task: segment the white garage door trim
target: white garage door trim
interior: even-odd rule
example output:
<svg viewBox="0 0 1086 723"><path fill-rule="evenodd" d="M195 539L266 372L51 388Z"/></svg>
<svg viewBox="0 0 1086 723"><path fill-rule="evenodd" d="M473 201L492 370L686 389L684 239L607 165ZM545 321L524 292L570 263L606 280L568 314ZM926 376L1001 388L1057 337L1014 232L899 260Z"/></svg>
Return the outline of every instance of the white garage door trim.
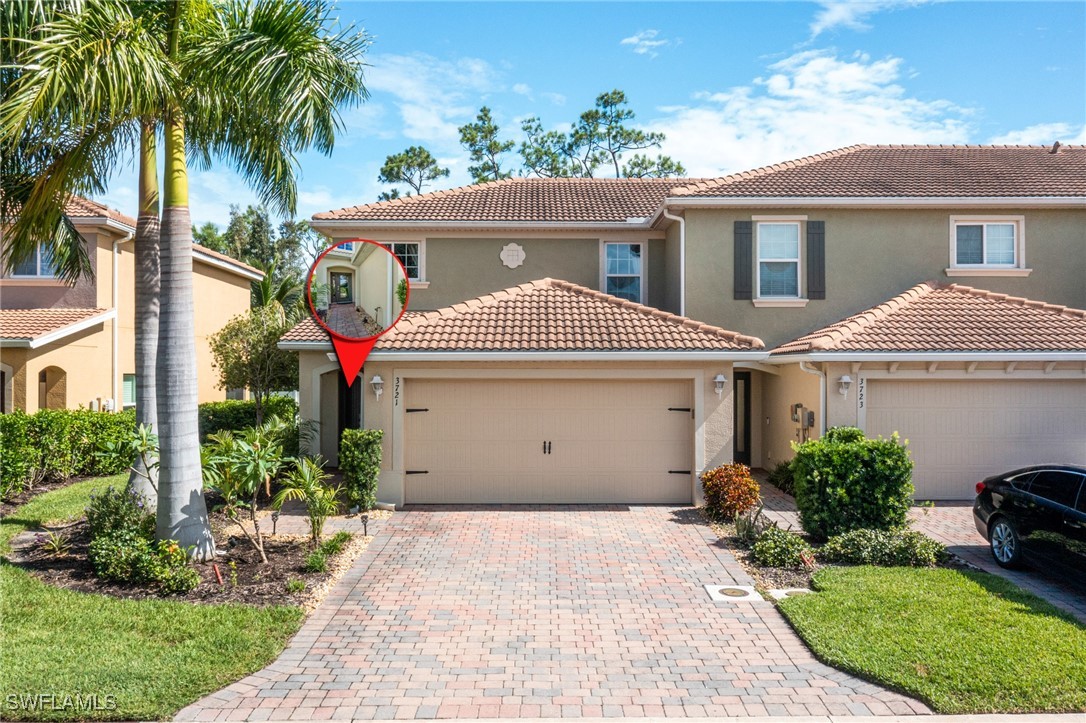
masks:
<svg viewBox="0 0 1086 723"><path fill-rule="evenodd" d="M694 435L693 446L693 472L691 476L691 497L696 502L701 498L697 483L705 458L704 400L705 376L703 370L693 369L508 369L458 369L422 368L416 369L394 369L392 384L392 424L393 434L392 447L393 469L402 475L405 468L405 425L404 384L411 379L458 379L501 380L506 379L627 380L691 380L693 384ZM404 504L405 485L401 485L399 505Z"/></svg>
<svg viewBox="0 0 1086 723"><path fill-rule="evenodd" d="M917 456L916 443L929 445L935 466L942 463L941 449L949 455L947 464L958 463L964 476L952 490L947 482L916 480L917 499L969 499L973 484L984 477L1020 466L1049 462L1086 463L1086 447L1077 447L1076 430L1084 428L1071 418L1049 420L1034 414L1026 415L1033 426L1052 423L1057 427L1035 434L1036 441L1023 439L1023 427L1012 422L1019 417L1005 414L1003 410L1017 398L1019 408L1043 412L1054 403L1042 401L1056 394L1069 402L1055 407L1074 417L1086 415L1086 407L1067 394L1070 389L1086 393L1086 380L1062 378L1037 379L1004 374L1002 378L938 377L924 379L891 375L861 379L858 394L858 426L869 434L897 432L913 443L911 450ZM889 385L900 385L897 396L938 407L940 402L924 402L936 393L946 410L950 406L969 414L972 408L979 417L972 443L979 447L974 456L960 454L970 440L967 434L952 452L945 445L964 422L945 415L933 417L930 425L919 422L912 423L893 416L893 408L881 403ZM936 434L940 423L949 419L952 428ZM1049 440L1046 451L1031 456L1028 448L1045 449L1044 440ZM1036 397L1042 403L1022 405L1022 399ZM901 404L908 411L919 411L906 401ZM998 448L984 451L985 443L996 443ZM871 414L878 414L883 422L871 421ZM1020 444L1012 449L1011 438L1018 438ZM990 437L982 433L986 426L993 432ZM976 401L976 395L983 392L986 396ZM920 430L934 433L925 436Z"/></svg>

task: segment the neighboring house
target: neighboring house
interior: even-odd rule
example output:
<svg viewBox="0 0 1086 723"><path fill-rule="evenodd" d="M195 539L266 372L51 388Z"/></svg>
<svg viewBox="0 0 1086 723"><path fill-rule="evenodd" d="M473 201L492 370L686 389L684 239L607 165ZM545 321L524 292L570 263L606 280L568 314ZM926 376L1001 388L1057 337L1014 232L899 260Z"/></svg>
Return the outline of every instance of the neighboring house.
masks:
<svg viewBox="0 0 1086 723"><path fill-rule="evenodd" d="M108 409L135 405L133 240L135 220L95 202L75 198L66 212L85 240L94 276L69 285L55 278L47 254L40 253L0 279L0 371L3 411L74 408ZM217 388L218 380L207 339L232 317L249 309L251 281L263 278L260 271L209 249L193 245L193 259L196 336L200 402L224 399L227 393Z"/></svg>
<svg viewBox="0 0 1086 723"><path fill-rule="evenodd" d="M372 336L372 332L363 334L353 333L349 327L359 325L348 314L336 313L343 309L356 310L384 329L398 318L402 309L395 288L404 278L404 270L390 253L386 253L373 244L348 242L334 247L316 261L311 280L327 286L327 299L321 305L331 309L326 321L332 329L346 336Z"/></svg>
<svg viewBox="0 0 1086 723"><path fill-rule="evenodd" d="M857 424L871 435L897 431L911 442L918 499L964 499L981 476L1019 464L1086 459L1086 317L1086 229L1086 148L855 146L718 179L513 179L317 214L311 225L336 240L367 238L389 243L406 265L412 285L409 316L377 344L357 385L342 384L326 338L308 320L284 337L282 347L300 351L302 414L322 424L320 451L333 458L340 428L361 425L385 430L385 457L378 497L386 502L647 501L691 502L699 497L698 472L731 459L767 469L792 457L791 443L818 437L828 425ZM700 328L738 341L727 347L673 337L674 328ZM661 321L636 334L601 308ZM690 408L689 428L671 430L669 413ZM615 470L609 483L600 468Z"/></svg>

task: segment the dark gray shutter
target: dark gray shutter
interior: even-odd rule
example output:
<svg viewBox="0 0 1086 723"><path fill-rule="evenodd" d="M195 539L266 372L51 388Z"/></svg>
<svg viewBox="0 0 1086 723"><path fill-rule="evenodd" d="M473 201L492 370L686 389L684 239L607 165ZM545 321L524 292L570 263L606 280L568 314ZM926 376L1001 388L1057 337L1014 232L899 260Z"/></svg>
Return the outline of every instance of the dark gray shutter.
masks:
<svg viewBox="0 0 1086 723"><path fill-rule="evenodd" d="M821 300L826 298L825 265L825 221L807 221L807 295L810 300Z"/></svg>
<svg viewBox="0 0 1086 723"><path fill-rule="evenodd" d="M753 225L752 221L734 221L734 299L753 299Z"/></svg>

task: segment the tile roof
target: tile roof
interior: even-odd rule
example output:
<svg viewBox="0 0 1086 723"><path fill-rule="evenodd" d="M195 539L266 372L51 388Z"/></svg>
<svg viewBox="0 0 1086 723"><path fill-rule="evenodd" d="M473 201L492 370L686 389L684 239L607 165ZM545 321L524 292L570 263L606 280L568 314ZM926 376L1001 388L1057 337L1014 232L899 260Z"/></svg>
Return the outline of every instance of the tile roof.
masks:
<svg viewBox="0 0 1086 723"><path fill-rule="evenodd" d="M686 178L654 179L511 178L506 180L467 186L314 214L314 220L534 222L626 223L629 218L651 218L672 189L699 180Z"/></svg>
<svg viewBox="0 0 1086 723"><path fill-rule="evenodd" d="M1062 146L1056 154L1048 146L879 146L855 145L712 180L692 182L673 190L671 196L686 197L1004 197L1086 196L1086 146Z"/></svg>
<svg viewBox="0 0 1086 723"><path fill-rule="evenodd" d="M920 284L884 303L780 346L771 352L775 355L811 352L1048 352L1086 351L1086 311L991 292L954 284L948 285L930 282Z"/></svg>
<svg viewBox="0 0 1086 723"><path fill-rule="evenodd" d="M65 206L65 214L72 218L106 218L121 223L135 230L137 223L135 219L105 205L82 197L73 196Z"/></svg>
<svg viewBox="0 0 1086 723"><path fill-rule="evenodd" d="M263 278L264 272L257 268L224 254L201 245L193 243L192 246L193 251L198 254L202 254L230 264L238 268L255 274L259 274Z"/></svg>
<svg viewBox="0 0 1086 723"><path fill-rule="evenodd" d="M108 309L96 308L42 308L40 309L0 309L0 338L6 341L30 341L50 333L106 313Z"/></svg>
<svg viewBox="0 0 1086 723"><path fill-rule="evenodd" d="M388 351L662 351L748 351L765 348L761 340L701 323L560 280L543 279L493 293L439 310L407 315L393 329L378 340L376 349ZM307 318L283 336L282 341L329 341L326 332L311 318Z"/></svg>

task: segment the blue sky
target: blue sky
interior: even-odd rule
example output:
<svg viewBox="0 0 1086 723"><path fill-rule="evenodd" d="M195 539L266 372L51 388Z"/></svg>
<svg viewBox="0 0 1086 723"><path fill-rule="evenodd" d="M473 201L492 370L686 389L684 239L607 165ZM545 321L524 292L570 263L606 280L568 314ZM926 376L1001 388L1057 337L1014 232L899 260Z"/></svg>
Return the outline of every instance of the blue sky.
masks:
<svg viewBox="0 0 1086 723"><path fill-rule="evenodd" d="M663 150L685 164L691 177L720 175L857 143L1086 143L1086 2L926 2L922 0L873 0L869 2L826 2L698 3L483 3L343 2L338 6L341 20L364 27L374 40L368 54L370 101L343 114L345 127L330 158L312 152L301 156L299 215L373 201L384 187L375 180L384 157L412 145L425 145L453 174L434 189L471 182L456 130L486 104L507 136L520 141L520 119L537 114L548 127L565 128L605 90L624 89L641 127L667 134ZM191 175L193 221L225 224L230 204L255 201L245 184L224 165ZM134 172L119 172L104 201L130 214L136 213Z"/></svg>

